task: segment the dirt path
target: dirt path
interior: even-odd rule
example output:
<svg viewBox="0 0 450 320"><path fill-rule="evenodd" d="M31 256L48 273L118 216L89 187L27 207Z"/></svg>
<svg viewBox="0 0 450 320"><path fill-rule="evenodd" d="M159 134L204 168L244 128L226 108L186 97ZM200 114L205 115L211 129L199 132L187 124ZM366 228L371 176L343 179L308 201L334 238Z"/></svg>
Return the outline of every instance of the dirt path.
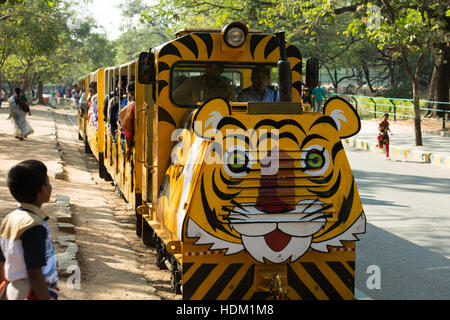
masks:
<svg viewBox="0 0 450 320"><path fill-rule="evenodd" d="M33 158L43 160L51 172L56 167L59 157L56 147L55 137L50 135L53 124L49 115L53 111L56 119L57 139L62 149L61 157L66 171L66 180L52 180L53 192L51 202L42 208L51 214L50 225L54 239L61 234L56 227L56 220L52 214L55 210L55 194L69 195L75 228L76 242L79 248L77 256L81 274L81 289L69 289L66 284L66 278L60 278L60 299L92 300L103 299L113 300L118 299L180 299L181 296L170 293L170 273L166 270L160 271L155 265L155 250L145 246L135 233L134 220L134 212L128 208L126 202L114 192L114 186L98 177L98 165L93 156L84 154L84 145L77 139L76 122L76 113L61 106L54 110L44 106L33 106L33 115L29 120L36 133L23 143L11 137L11 124L6 119L6 108L0 109L0 219L16 206L6 187L4 178L7 171L12 165L22 160ZM63 252L59 244L55 244L56 252Z"/></svg>

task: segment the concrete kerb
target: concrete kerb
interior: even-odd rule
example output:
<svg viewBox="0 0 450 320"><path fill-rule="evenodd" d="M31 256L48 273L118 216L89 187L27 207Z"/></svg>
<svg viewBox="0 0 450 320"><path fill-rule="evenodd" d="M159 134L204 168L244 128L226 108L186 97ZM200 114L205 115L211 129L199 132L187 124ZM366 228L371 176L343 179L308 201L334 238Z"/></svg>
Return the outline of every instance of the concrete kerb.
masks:
<svg viewBox="0 0 450 320"><path fill-rule="evenodd" d="M397 147L391 147L390 151L392 155L409 160L420 161L426 163L450 166L450 156L418 150L415 150L411 148ZM345 146L365 151L377 152L379 149L376 143L367 141L362 139L347 138L342 140L342 142Z"/></svg>
<svg viewBox="0 0 450 320"><path fill-rule="evenodd" d="M63 151L58 141L58 139L56 123L54 112L55 111L51 110L50 115L52 122L53 126L50 129L50 137L54 139L55 141L55 148L57 149L59 157L59 160L53 173L55 179L63 180L65 179L65 175L64 162L62 159L62 153Z"/></svg>
<svg viewBox="0 0 450 320"><path fill-rule="evenodd" d="M72 271L79 268L77 259L75 258L78 251L78 246L76 243L76 237L73 233L69 235L58 236L56 240L62 248L66 248L64 252L56 254L58 274L63 277L69 276L74 272ZM63 232L67 232L74 233L74 226L72 223L72 214L70 204L70 199L67 195L56 194L57 223L58 229Z"/></svg>

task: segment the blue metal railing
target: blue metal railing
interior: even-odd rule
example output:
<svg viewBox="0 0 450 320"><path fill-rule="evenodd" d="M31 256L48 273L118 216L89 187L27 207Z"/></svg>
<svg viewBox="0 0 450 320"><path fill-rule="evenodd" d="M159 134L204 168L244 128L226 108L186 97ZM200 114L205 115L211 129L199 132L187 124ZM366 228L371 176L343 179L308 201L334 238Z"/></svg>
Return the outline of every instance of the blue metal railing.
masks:
<svg viewBox="0 0 450 320"><path fill-rule="evenodd" d="M382 114L386 112L393 116L394 122L398 116L409 118L414 118L414 115L399 111L398 109L414 109L413 100L411 99L406 99L383 97L375 97L346 94L326 93L329 95L352 99L355 104L355 107L358 111L358 113L362 113L363 111L368 112L373 114L374 118L376 118L378 114ZM446 117L447 113L450 113L450 110L442 109L434 109L422 107L421 106L420 111L434 111L443 113L442 124L443 130L446 126L446 122L450 122ZM442 105L450 105L450 102L442 102L436 101L420 100L420 104L430 103L434 103ZM441 121L441 119L427 118L430 120ZM410 105L404 105L402 102L410 103ZM363 106L370 106L370 108L360 108ZM373 107L373 111L369 110ZM389 101L389 103L385 102Z"/></svg>

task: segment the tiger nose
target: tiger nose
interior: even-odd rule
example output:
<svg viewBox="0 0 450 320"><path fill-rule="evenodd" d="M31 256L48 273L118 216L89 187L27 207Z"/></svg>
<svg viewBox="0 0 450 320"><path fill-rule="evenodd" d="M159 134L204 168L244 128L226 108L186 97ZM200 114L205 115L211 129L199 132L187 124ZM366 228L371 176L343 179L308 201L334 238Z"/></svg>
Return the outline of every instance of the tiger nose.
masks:
<svg viewBox="0 0 450 320"><path fill-rule="evenodd" d="M261 170L260 187L258 192L258 196L255 207L261 211L271 213L277 213L288 212L294 210L296 206L295 199L295 185L286 186L285 184L281 185L280 181L285 178L279 168L279 159L282 159L289 168L294 168L294 160L285 152L277 150L276 154L272 153L267 155L265 164L261 163ZM266 166L265 174L263 174L264 166ZM266 174L271 170L272 174Z"/></svg>

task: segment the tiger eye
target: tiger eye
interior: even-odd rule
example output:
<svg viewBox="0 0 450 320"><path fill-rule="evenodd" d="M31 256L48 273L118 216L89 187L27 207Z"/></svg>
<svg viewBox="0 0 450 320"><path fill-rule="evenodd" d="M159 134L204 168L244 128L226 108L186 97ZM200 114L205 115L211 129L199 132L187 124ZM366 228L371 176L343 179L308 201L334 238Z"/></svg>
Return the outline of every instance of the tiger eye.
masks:
<svg viewBox="0 0 450 320"><path fill-rule="evenodd" d="M306 163L309 168L316 169L321 168L324 164L324 159L323 153L317 150L312 150L310 151L309 151L306 157Z"/></svg>

